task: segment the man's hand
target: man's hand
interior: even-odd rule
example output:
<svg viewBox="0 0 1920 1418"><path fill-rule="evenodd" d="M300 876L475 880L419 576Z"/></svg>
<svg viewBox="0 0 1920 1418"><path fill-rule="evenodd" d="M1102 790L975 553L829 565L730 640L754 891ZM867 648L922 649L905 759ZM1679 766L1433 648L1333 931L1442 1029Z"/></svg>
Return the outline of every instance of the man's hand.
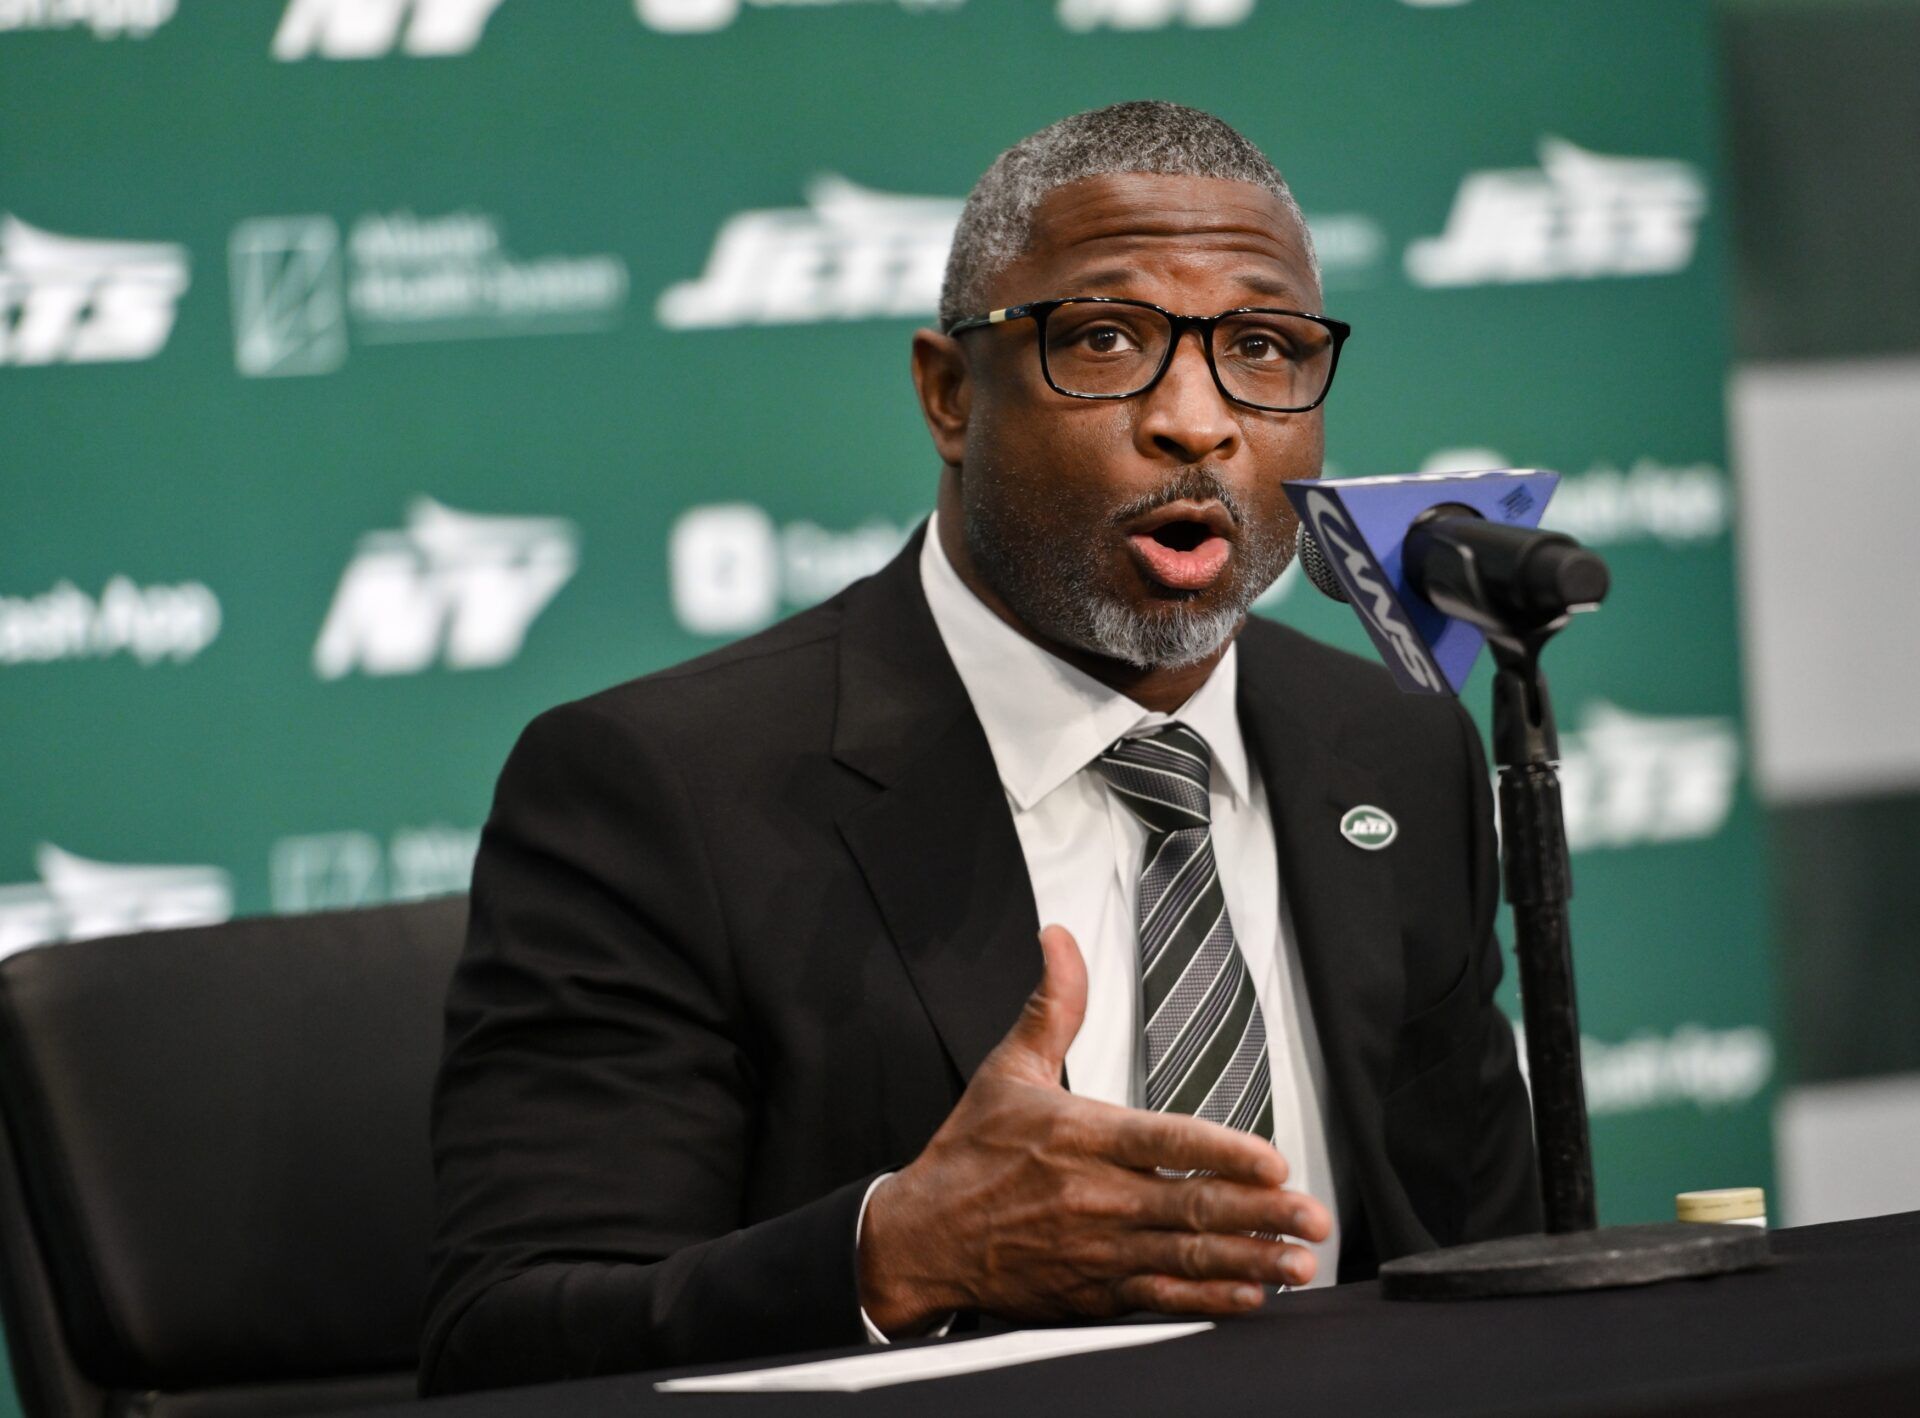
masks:
<svg viewBox="0 0 1920 1418"><path fill-rule="evenodd" d="M1324 1205L1305 1194L1284 1189L1288 1166L1268 1141L1195 1117L1122 1108L1072 1096L1059 1083L1066 1051L1081 1026L1086 1004L1086 970L1076 943L1066 929L1053 925L1041 932L1045 974L1013 1028L978 1069L960 1101L918 1158L873 1191L863 1227L858 1262L861 1302L876 1326L889 1335L907 1334L950 1311L969 1309L1017 1319L1105 1316L1140 1310L1226 1315L1260 1307L1265 1283L1303 1284L1314 1276L1315 1258L1305 1247L1248 1233L1326 1240L1332 1222ZM1155 1168L1210 1172L1208 1177L1166 1178Z"/></svg>

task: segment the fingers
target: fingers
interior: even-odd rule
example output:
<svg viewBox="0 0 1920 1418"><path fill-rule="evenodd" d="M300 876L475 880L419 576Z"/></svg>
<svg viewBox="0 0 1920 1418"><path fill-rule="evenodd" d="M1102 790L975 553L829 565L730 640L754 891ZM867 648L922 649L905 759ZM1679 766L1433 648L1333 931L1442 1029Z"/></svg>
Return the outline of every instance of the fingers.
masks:
<svg viewBox="0 0 1920 1418"><path fill-rule="evenodd" d="M1084 962L1072 934L1063 927L1052 925L1041 931L1039 939L1044 961L1042 980L990 1061L1034 1075L1034 1082L1058 1083L1068 1049L1081 1027L1086 1008L1087 978Z"/></svg>
<svg viewBox="0 0 1920 1418"><path fill-rule="evenodd" d="M1284 1158L1265 1139L1193 1116L1104 1106L1091 1117L1090 1151L1136 1170L1164 1169L1189 1172L1202 1171L1253 1185L1279 1187L1285 1183L1289 1171Z"/></svg>
<svg viewBox="0 0 1920 1418"><path fill-rule="evenodd" d="M1113 1292L1123 1310L1145 1310L1171 1314L1226 1315L1240 1314L1260 1308L1266 1296L1258 1284L1228 1281L1199 1281L1164 1275L1142 1275L1127 1278L1114 1285Z"/></svg>
<svg viewBox="0 0 1920 1418"><path fill-rule="evenodd" d="M1153 1274L1198 1281L1235 1281L1260 1284L1303 1285L1311 1281L1318 1267L1314 1253L1299 1245L1248 1235L1216 1235L1166 1231L1145 1231L1128 1238L1124 1253L1126 1269L1142 1274Z"/></svg>
<svg viewBox="0 0 1920 1418"><path fill-rule="evenodd" d="M1314 1242L1325 1241L1331 1233L1331 1216L1324 1205L1304 1192L1258 1188L1206 1178L1142 1178L1131 1184L1137 1190L1127 1203L1129 1213L1141 1226L1176 1232L1227 1235L1284 1235Z"/></svg>

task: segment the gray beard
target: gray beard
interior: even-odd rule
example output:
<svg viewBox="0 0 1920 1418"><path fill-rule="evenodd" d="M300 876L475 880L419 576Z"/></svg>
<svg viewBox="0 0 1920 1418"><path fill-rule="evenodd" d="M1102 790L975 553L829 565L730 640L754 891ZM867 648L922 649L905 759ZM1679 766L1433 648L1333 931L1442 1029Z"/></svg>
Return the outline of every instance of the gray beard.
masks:
<svg viewBox="0 0 1920 1418"><path fill-rule="evenodd" d="M1238 529L1232 595L1226 603L1203 610L1175 597L1161 601L1144 611L1100 588L1100 563L1090 543L1076 543L1066 549L1044 543L1027 520L1005 516L1005 499L978 498L966 513L964 534L974 566L1028 628L1041 636L1141 668L1180 668L1204 661L1225 647L1234 638L1252 603L1283 572L1292 552L1281 532L1252 526L1222 481L1205 467L1188 467L1157 492L1115 509L1110 518L1116 526L1181 498L1218 499L1232 515Z"/></svg>
<svg viewBox="0 0 1920 1418"><path fill-rule="evenodd" d="M1220 607L1207 611L1181 611L1163 616L1143 616L1130 607L1110 599L1098 598L1089 607L1086 648L1139 668L1179 668L1201 662L1225 647L1237 632L1247 612L1245 606Z"/></svg>

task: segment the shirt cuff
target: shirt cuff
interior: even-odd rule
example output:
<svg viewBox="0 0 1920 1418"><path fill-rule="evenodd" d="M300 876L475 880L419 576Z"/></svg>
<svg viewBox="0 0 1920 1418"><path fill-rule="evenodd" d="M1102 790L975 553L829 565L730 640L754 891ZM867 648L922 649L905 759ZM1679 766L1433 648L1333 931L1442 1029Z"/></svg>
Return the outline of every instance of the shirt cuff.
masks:
<svg viewBox="0 0 1920 1418"><path fill-rule="evenodd" d="M863 1197L857 1214L854 1242L857 1257L860 1238L868 1205L876 1188L894 1174L888 1171L876 1177L869 1185ZM870 1344L883 1346L890 1345L891 1341L873 1322L864 1307L859 1306L860 1320ZM958 1315L954 1312L948 1314L939 1326L922 1337L945 1338Z"/></svg>

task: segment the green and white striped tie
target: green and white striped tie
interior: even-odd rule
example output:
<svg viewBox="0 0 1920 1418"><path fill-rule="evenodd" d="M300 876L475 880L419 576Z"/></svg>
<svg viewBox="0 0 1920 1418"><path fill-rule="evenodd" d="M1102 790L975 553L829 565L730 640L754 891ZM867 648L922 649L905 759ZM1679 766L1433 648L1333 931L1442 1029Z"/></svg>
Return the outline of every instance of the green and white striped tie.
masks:
<svg viewBox="0 0 1920 1418"><path fill-rule="evenodd" d="M1146 1107L1155 1110L1191 1114L1272 1140L1273 1130L1270 1066L1264 1021L1250 974L1238 948L1220 884L1211 835L1209 798L1210 752L1204 739L1175 721L1140 736L1119 740L1095 760L1110 787L1148 830L1137 901L1146 1059Z"/></svg>

